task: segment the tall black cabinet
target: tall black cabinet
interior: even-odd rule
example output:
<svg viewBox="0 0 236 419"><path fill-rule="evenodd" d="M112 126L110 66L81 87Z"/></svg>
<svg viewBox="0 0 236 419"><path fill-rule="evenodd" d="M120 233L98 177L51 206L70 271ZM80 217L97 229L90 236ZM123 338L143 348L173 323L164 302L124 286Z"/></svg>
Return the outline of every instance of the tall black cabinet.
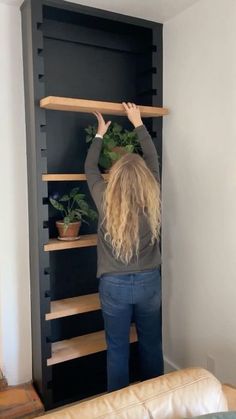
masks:
<svg viewBox="0 0 236 419"><path fill-rule="evenodd" d="M25 0L21 8L22 20L27 146L29 213L32 329L33 365L33 381L47 409L104 392L106 388L106 352L104 342L103 321L97 292L99 279L96 278L96 222L81 226L81 239L76 242L68 243L58 241L54 222L59 216L49 204L49 197L56 193L66 192L74 186L79 186L94 206L85 181L84 163L87 150L85 127L96 122L95 116L89 113L50 110L40 107L40 100L48 96L84 99L120 103L124 101L146 106L162 107L162 24L58 0ZM144 121L155 142L161 162L162 148L162 118L146 117ZM131 356L130 360L131 382L139 379L137 342L134 329L131 333ZM122 124L124 128L133 129L127 117L115 115L105 117Z"/></svg>

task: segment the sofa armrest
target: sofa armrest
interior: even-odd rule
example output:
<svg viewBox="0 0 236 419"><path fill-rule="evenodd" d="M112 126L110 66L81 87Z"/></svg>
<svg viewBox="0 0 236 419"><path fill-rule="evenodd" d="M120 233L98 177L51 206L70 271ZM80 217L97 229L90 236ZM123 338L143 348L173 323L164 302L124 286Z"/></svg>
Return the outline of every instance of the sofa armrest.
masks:
<svg viewBox="0 0 236 419"><path fill-rule="evenodd" d="M71 419L110 419L115 418L123 419L127 418L131 419L169 419L186 418L208 413L226 411L228 410L227 402L223 392L221 383L207 370L200 368L187 368L147 380L95 398L74 405L44 416L45 419L62 419L66 418Z"/></svg>

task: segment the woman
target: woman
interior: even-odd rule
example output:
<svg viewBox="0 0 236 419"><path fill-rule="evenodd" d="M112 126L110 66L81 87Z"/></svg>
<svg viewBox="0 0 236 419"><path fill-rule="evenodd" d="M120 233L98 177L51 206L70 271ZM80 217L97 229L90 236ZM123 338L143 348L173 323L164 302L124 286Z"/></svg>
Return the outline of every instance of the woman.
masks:
<svg viewBox="0 0 236 419"><path fill-rule="evenodd" d="M99 285L99 290L107 347L107 381L108 391L113 391L129 385L129 338L131 319L134 319L137 331L141 376L142 381L163 374L163 361L161 331L161 282L160 271L161 259L159 247L160 224L161 220L160 178L158 156L150 135L141 118L139 107L132 103L122 102L128 118L133 125L142 149L143 157L130 153L123 156L114 164L109 173L109 181L105 182L98 168L98 162L102 144L102 139L112 121L105 122L100 112L92 112L97 116L98 124L97 132L88 152L85 164L85 171L89 189L99 212L97 254L97 277L100 278Z"/></svg>

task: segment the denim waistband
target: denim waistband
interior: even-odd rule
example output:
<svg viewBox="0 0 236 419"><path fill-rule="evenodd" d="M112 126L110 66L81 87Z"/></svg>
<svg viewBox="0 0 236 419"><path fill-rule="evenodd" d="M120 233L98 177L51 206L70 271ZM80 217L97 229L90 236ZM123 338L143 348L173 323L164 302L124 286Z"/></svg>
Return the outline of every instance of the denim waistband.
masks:
<svg viewBox="0 0 236 419"><path fill-rule="evenodd" d="M104 279L109 280L109 282L119 283L131 280L135 280L139 281L147 279L151 279L155 278L156 275L160 275L160 266L155 268L144 270L146 271L136 271L121 273L115 273L109 272L111 273L105 273L101 275L100 280L104 278Z"/></svg>

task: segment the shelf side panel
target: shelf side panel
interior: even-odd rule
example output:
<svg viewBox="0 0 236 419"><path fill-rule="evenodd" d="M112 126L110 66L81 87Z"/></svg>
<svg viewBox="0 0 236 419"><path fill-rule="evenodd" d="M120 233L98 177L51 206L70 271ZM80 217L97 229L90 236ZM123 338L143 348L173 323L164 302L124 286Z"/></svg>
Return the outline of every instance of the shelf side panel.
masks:
<svg viewBox="0 0 236 419"><path fill-rule="evenodd" d="M45 275L45 268L49 263L49 257L43 250L42 244L48 240L48 231L44 227L44 222L48 216L47 207L43 205L43 198L47 193L47 183L42 181L42 173L47 170L47 161L46 154L41 151L46 149L46 139L42 127L46 125L45 118L45 111L39 108L39 99L44 93L44 84L43 80L44 72L44 66L42 54L43 48L43 38L40 28L42 21L42 4L41 0L26 0L21 7L22 21L23 54L24 72L25 105L26 125L27 157L28 187L29 232L30 248L30 265L31 299L32 345L33 369L33 381L35 386L45 405L50 405L51 401L51 392L47 385L51 380L51 371L46 364L46 359L51 353L51 345L48 341L48 336L50 336L50 323L45 323L45 314L48 310L50 306L50 300L46 295L45 291L49 288L49 275Z"/></svg>

